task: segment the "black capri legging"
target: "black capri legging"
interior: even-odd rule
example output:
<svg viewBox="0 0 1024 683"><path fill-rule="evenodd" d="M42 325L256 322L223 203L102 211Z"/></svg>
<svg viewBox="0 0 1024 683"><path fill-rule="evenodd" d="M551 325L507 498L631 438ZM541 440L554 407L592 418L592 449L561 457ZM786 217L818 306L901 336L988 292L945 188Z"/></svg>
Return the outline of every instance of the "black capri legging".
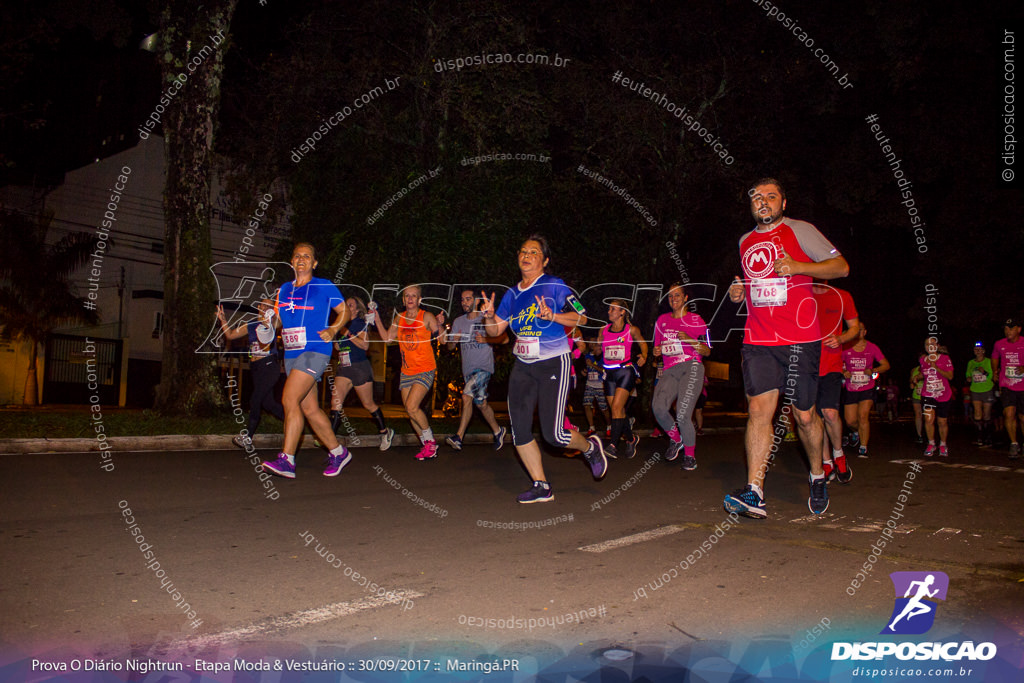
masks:
<svg viewBox="0 0 1024 683"><path fill-rule="evenodd" d="M532 430L534 410L538 410L543 439L551 444L560 447L567 447L571 440L571 434L564 427L564 412L569 392L572 370L570 354L566 353L556 357L530 363L526 363L517 359L510 376L507 401L514 446L524 446L534 440Z"/></svg>

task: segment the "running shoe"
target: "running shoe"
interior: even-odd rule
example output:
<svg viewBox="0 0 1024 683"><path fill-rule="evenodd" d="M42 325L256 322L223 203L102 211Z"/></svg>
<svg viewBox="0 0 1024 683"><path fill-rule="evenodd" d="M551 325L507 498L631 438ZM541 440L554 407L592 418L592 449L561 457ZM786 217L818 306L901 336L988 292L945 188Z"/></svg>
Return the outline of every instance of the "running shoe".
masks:
<svg viewBox="0 0 1024 683"><path fill-rule="evenodd" d="M380 435L381 439L379 447L380 451L387 451L391 447L392 443L395 433L392 428L386 428L386 431Z"/></svg>
<svg viewBox="0 0 1024 683"><path fill-rule="evenodd" d="M627 440L624 447L624 457L627 459L632 459L636 454L636 449L639 442L639 436L634 433L631 439Z"/></svg>
<svg viewBox="0 0 1024 683"><path fill-rule="evenodd" d="M916 444L924 444L925 442L924 437L920 435L917 435L914 442Z"/></svg>
<svg viewBox="0 0 1024 683"><path fill-rule="evenodd" d="M723 505L726 511L739 514L756 519L763 519L767 516L764 499L754 491L749 484L743 488L739 489L725 496Z"/></svg>
<svg viewBox="0 0 1024 683"><path fill-rule="evenodd" d="M930 457L934 455L936 451L936 446L934 442L929 442L924 452L925 457Z"/></svg>
<svg viewBox="0 0 1024 683"><path fill-rule="evenodd" d="M446 438L446 443L452 448L457 451L460 451L462 448L462 439L456 434Z"/></svg>
<svg viewBox="0 0 1024 683"><path fill-rule="evenodd" d="M616 445L609 444L604 447L604 452L606 457L612 459L618 459L618 451Z"/></svg>
<svg viewBox="0 0 1024 683"><path fill-rule="evenodd" d="M824 478L813 481L809 483L810 495L808 499L808 506L811 512L815 514L822 514L827 510L829 503L826 480Z"/></svg>
<svg viewBox="0 0 1024 683"><path fill-rule="evenodd" d="M251 442L251 438L240 434L232 437L232 444L242 449L246 449Z"/></svg>
<svg viewBox="0 0 1024 683"><path fill-rule="evenodd" d="M351 461L352 457L351 452L343 446L343 453L340 455L328 454L328 463L323 472L323 476L332 477L337 476L346 465Z"/></svg>
<svg viewBox="0 0 1024 683"><path fill-rule="evenodd" d="M828 482L832 482L836 477L836 469L834 463L830 461L824 461L822 462L825 477Z"/></svg>
<svg viewBox="0 0 1024 683"><path fill-rule="evenodd" d="M599 437L595 435L586 439L591 443L592 447L589 452L582 454L590 467L595 480L601 480L605 475L608 468L608 464L602 443Z"/></svg>
<svg viewBox="0 0 1024 683"><path fill-rule="evenodd" d="M866 445L860 445L858 451L858 458L868 458L867 447Z"/></svg>
<svg viewBox="0 0 1024 683"><path fill-rule="evenodd" d="M529 490L517 496L517 501L522 504L528 504L540 502L548 502L554 499L553 493L550 485L546 482L535 481Z"/></svg>
<svg viewBox="0 0 1024 683"><path fill-rule="evenodd" d="M659 427L656 426L652 431L650 436L653 438L657 438L662 436L663 434Z"/></svg>
<svg viewBox="0 0 1024 683"><path fill-rule="evenodd" d="M975 439L972 443L972 445L981 447L985 445L985 441L980 431Z"/></svg>
<svg viewBox="0 0 1024 683"><path fill-rule="evenodd" d="M835 476L840 484L848 484L852 479L852 469L848 466L846 455L836 458L835 463Z"/></svg>
<svg viewBox="0 0 1024 683"><path fill-rule="evenodd" d="M501 449L504 443L504 439L506 435L506 431L504 427L499 427L499 432L494 435L494 450L497 451Z"/></svg>
<svg viewBox="0 0 1024 683"><path fill-rule="evenodd" d="M264 461L262 464L262 469L278 476L294 479L296 475L294 463L289 461L288 457L281 451L275 461Z"/></svg>
<svg viewBox="0 0 1024 683"><path fill-rule="evenodd" d="M605 437L608 438L612 437L611 436L611 428L609 425L606 429Z"/></svg>
<svg viewBox="0 0 1024 683"><path fill-rule="evenodd" d="M589 437L593 435L596 431L596 429L592 426L590 426L585 434L585 437Z"/></svg>
<svg viewBox="0 0 1024 683"><path fill-rule="evenodd" d="M691 455L684 454L682 458L682 469L686 471L692 471L697 469L697 462L695 457Z"/></svg>
<svg viewBox="0 0 1024 683"><path fill-rule="evenodd" d="M1016 459L1020 457L1020 448L1019 444L1015 442L1010 444L1010 448L1009 459Z"/></svg>
<svg viewBox="0 0 1024 683"><path fill-rule="evenodd" d="M669 462L674 461L678 457L683 445L681 441L672 441L665 454L665 461Z"/></svg>
<svg viewBox="0 0 1024 683"><path fill-rule="evenodd" d="M428 460L437 458L438 445L435 441L432 440L424 442L423 447L420 452L416 454L415 458L418 460Z"/></svg>
<svg viewBox="0 0 1024 683"><path fill-rule="evenodd" d="M859 433L855 431L854 432L850 432L849 437L849 446L858 446L860 443Z"/></svg>
<svg viewBox="0 0 1024 683"><path fill-rule="evenodd" d="M948 457L949 453L948 454L948 449L945 443L940 444L938 453L940 457Z"/></svg>

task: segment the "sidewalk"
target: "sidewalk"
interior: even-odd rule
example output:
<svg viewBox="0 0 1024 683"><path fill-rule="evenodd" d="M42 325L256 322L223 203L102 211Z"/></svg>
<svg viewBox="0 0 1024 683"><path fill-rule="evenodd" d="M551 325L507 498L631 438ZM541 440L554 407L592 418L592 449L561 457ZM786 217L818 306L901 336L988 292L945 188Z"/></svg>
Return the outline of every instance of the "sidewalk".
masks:
<svg viewBox="0 0 1024 683"><path fill-rule="evenodd" d="M111 452L136 452L199 450L237 450L231 441L238 433L229 434L122 436L105 435ZM84 453L100 451L97 438L18 438L0 439L0 455L43 453ZM741 413L713 413L705 416L704 435L740 432L745 428L746 415ZM379 448L380 434L339 436L339 442L350 448ZM275 450L281 448L282 434L257 434L253 441L255 448L263 450ZM465 444L490 444L494 440L492 434L470 432L462 439ZM415 434L395 434L392 447L419 446L419 441ZM406 415L400 405L381 405L382 412L390 419L402 419ZM508 418L504 404L495 404L498 421L507 428ZM349 416L368 418L368 413L361 407L345 408ZM316 448L312 435L305 434L299 448ZM649 437L652 430L648 428L639 428L634 431L642 437ZM582 416L575 413L569 417L579 426ZM437 432L438 441L442 444L447 433ZM506 435L506 443L511 443L511 433ZM81 409L83 415L88 413L88 406Z"/></svg>

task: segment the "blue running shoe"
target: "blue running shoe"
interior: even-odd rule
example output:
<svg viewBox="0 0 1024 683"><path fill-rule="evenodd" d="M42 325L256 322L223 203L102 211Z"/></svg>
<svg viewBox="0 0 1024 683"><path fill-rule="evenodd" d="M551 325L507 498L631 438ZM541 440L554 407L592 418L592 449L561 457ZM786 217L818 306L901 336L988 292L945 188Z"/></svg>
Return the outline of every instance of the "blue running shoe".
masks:
<svg viewBox="0 0 1024 683"><path fill-rule="evenodd" d="M461 438L456 434L446 438L446 443L452 448L457 451L461 451L463 443Z"/></svg>
<svg viewBox="0 0 1024 683"><path fill-rule="evenodd" d="M829 505L829 500L827 490L827 483L825 477L821 479L810 481L810 495L808 499L808 506L810 511L815 514L821 514L825 512Z"/></svg>
<svg viewBox="0 0 1024 683"><path fill-rule="evenodd" d="M727 495L724 500L724 507L726 511L739 514L756 519L764 519L767 515L763 498L754 491L749 484L743 488L735 491Z"/></svg>
<svg viewBox="0 0 1024 683"><path fill-rule="evenodd" d="M596 434L586 439L590 442L591 447L583 456L590 467L595 480L601 480L605 475L608 468L608 463L601 440Z"/></svg>
<svg viewBox="0 0 1024 683"><path fill-rule="evenodd" d="M499 431L494 434L494 450L499 451L503 447L506 431L504 427L499 427Z"/></svg>
<svg viewBox="0 0 1024 683"><path fill-rule="evenodd" d="M290 478L294 479L296 477L295 466L283 452L280 452L276 460L272 461L263 461L262 468L272 474L286 478Z"/></svg>
<svg viewBox="0 0 1024 683"><path fill-rule="evenodd" d="M351 452L343 446L343 453L340 455L328 454L328 463L323 472L323 476L332 477L337 476L346 465L351 461L352 457Z"/></svg>

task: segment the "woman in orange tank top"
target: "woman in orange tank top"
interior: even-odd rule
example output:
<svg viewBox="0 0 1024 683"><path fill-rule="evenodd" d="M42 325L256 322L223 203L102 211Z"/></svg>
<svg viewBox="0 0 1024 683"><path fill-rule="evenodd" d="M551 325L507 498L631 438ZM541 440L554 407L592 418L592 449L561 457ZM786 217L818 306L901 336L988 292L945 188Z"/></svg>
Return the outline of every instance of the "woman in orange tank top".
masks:
<svg viewBox="0 0 1024 683"><path fill-rule="evenodd" d="M440 321L431 313L420 308L421 292L419 285L410 285L405 288L402 295L405 311L397 313L389 328L385 329L380 316L375 317L379 334L385 341L398 341L402 359L402 367L400 387L403 405L411 422L424 447L415 457L419 460L437 458L437 445L428 422L428 417L420 407L421 402L434 383L436 371L436 362L431 341L443 323L444 313L439 314Z"/></svg>

